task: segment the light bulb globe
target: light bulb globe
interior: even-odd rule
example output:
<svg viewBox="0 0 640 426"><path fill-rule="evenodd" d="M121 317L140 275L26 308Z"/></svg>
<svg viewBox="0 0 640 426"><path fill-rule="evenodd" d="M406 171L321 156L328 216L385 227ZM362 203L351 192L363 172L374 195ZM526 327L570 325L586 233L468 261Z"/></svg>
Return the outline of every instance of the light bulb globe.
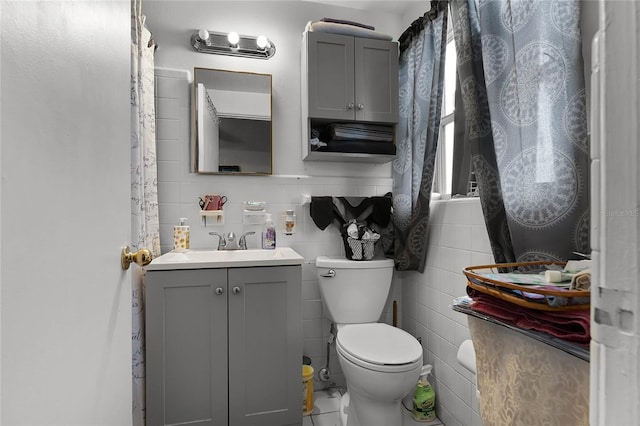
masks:
<svg viewBox="0 0 640 426"><path fill-rule="evenodd" d="M240 39L238 33L234 32L230 32L227 37L228 40L231 45L236 46L238 43Z"/></svg>
<svg viewBox="0 0 640 426"><path fill-rule="evenodd" d="M210 36L209 32L205 29L200 29L198 33L199 38L204 41L208 41Z"/></svg>
<svg viewBox="0 0 640 426"><path fill-rule="evenodd" d="M256 43L259 49L265 49L268 45L268 38L263 35L259 35L257 38Z"/></svg>

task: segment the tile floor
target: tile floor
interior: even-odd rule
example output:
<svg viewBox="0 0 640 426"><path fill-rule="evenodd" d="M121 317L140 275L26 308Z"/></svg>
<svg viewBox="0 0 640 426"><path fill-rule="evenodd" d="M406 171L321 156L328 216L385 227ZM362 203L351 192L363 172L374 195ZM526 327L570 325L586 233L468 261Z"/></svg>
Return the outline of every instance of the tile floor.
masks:
<svg viewBox="0 0 640 426"><path fill-rule="evenodd" d="M341 394L339 389L334 389L325 391L316 391L314 397L314 409L311 416L303 417L303 426L341 426L338 412L339 408ZM403 410L403 424L397 426L444 426L444 424L438 420L428 423L423 423L414 421L409 410Z"/></svg>

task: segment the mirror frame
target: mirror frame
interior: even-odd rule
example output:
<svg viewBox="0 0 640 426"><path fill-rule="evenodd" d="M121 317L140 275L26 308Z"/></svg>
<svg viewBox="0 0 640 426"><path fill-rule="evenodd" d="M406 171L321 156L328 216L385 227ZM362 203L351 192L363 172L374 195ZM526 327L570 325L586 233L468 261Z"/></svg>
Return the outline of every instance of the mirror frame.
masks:
<svg viewBox="0 0 640 426"><path fill-rule="evenodd" d="M197 174L216 175L242 175L267 176L273 174L273 79L272 74L222 69L199 67L194 67L192 87L191 116L192 114L192 135L191 139L192 157L192 171ZM198 169L198 154L197 101L197 87L198 81L197 77L198 71L202 72L207 71L216 71L251 75L269 78L269 105L271 118L270 122L269 143L269 172L250 172L242 171L238 172L232 171L203 171Z"/></svg>

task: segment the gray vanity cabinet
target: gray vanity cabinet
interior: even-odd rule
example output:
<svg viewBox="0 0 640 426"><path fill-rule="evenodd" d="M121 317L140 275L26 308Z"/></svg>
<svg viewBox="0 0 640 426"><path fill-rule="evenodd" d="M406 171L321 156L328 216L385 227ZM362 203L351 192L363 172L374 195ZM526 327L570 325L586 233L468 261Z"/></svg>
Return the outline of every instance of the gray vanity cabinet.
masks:
<svg viewBox="0 0 640 426"><path fill-rule="evenodd" d="M385 123L396 123L398 119L398 50L397 43L389 41L318 32L306 32L303 47L306 52L306 65L308 92L308 116L314 118Z"/></svg>
<svg viewBox="0 0 640 426"><path fill-rule="evenodd" d="M224 426L272 425L277 426L302 424L302 394L301 371L302 348L301 285L301 266L282 266L217 269L196 269L147 271L146 298L146 344L147 422L149 426L178 424Z"/></svg>

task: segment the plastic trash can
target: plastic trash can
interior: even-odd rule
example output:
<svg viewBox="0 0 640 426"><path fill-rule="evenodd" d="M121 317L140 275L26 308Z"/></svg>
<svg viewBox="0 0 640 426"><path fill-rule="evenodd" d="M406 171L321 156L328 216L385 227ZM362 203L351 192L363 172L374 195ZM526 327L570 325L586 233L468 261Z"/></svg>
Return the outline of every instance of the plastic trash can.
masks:
<svg viewBox="0 0 640 426"><path fill-rule="evenodd" d="M303 416L310 415L313 410L314 404L313 378L314 370L310 365L303 365L302 368L303 397L302 407L303 411Z"/></svg>

